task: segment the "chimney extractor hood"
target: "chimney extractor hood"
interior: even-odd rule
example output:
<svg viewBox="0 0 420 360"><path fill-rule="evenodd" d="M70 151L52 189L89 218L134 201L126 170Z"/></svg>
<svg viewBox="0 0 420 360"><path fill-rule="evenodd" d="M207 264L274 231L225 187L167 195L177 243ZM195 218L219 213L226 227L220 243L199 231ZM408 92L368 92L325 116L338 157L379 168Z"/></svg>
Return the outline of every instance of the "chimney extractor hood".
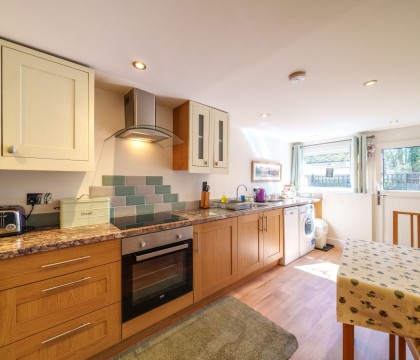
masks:
<svg viewBox="0 0 420 360"><path fill-rule="evenodd" d="M113 136L124 139L139 140L149 142L158 142L163 140L172 139L173 141L171 145L184 142L170 131L156 125L156 95L140 89L134 88L124 96L125 120L125 128L116 132Z"/></svg>

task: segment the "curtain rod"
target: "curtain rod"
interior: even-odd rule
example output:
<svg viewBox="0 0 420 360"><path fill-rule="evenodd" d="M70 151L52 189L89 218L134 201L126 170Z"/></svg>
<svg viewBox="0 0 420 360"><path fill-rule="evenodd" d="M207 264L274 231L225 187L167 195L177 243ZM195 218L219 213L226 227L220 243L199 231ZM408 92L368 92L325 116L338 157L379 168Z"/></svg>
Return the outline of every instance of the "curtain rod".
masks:
<svg viewBox="0 0 420 360"><path fill-rule="evenodd" d="M313 144L305 145L301 145L301 148L306 147L322 145L334 143L344 142L348 142L352 140L351 139L347 139L345 140L341 140L326 142ZM368 139L375 138L375 135L371 135L366 137Z"/></svg>

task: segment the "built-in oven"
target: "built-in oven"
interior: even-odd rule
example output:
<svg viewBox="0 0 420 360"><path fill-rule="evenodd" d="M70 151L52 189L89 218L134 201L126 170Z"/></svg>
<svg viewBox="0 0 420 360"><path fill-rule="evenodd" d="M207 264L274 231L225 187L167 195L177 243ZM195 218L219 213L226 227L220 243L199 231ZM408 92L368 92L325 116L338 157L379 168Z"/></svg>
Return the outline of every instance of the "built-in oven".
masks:
<svg viewBox="0 0 420 360"><path fill-rule="evenodd" d="M125 322L160 306L192 291L193 287L192 252L193 226L179 228L125 238L122 239L122 321Z"/></svg>

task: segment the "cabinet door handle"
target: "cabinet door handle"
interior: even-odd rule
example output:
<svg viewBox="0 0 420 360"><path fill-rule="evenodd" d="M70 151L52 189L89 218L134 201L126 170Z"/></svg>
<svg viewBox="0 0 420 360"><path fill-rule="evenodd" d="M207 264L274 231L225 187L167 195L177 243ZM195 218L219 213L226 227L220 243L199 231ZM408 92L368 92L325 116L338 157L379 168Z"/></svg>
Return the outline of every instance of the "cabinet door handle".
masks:
<svg viewBox="0 0 420 360"><path fill-rule="evenodd" d="M218 166L218 162L215 162L215 166Z"/></svg>
<svg viewBox="0 0 420 360"><path fill-rule="evenodd" d="M197 248L193 250L197 251L198 255L202 254L201 253L201 244L200 233L195 233L195 234L197 237Z"/></svg>
<svg viewBox="0 0 420 360"><path fill-rule="evenodd" d="M62 265L78 261L82 261L90 258L92 256L86 256L78 258L77 258L64 261L60 262L43 265L40 267L44 268L48 268L50 267Z"/></svg>
<svg viewBox="0 0 420 360"><path fill-rule="evenodd" d="M263 232L263 216L261 217L259 217L258 221L259 231Z"/></svg>
<svg viewBox="0 0 420 360"><path fill-rule="evenodd" d="M47 339L41 342L41 344L44 344L54 340L62 337L69 334L82 329L90 325L91 323L89 322L87 323L85 323L71 330L67 331L63 333Z"/></svg>
<svg viewBox="0 0 420 360"><path fill-rule="evenodd" d="M16 153L16 147L14 145L10 145L12 146L9 146L7 150L8 152L8 153L12 154Z"/></svg>
<svg viewBox="0 0 420 360"><path fill-rule="evenodd" d="M206 160L204 160L204 164L207 165L208 163L208 161Z"/></svg>
<svg viewBox="0 0 420 360"><path fill-rule="evenodd" d="M267 216L262 217L265 218L265 222L264 231L267 232L268 223L267 225L268 221L268 220Z"/></svg>
<svg viewBox="0 0 420 360"><path fill-rule="evenodd" d="M91 279L91 277L84 277L84 278L67 283L60 285L49 288L42 290L42 292L46 292L57 289L64 287L65 287L78 283Z"/></svg>

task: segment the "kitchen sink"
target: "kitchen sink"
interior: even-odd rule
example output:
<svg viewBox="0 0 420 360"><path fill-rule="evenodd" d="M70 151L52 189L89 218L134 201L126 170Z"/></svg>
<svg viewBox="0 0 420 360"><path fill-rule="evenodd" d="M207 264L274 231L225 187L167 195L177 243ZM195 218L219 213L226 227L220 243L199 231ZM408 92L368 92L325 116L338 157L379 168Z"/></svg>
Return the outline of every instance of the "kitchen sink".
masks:
<svg viewBox="0 0 420 360"><path fill-rule="evenodd" d="M217 206L224 209L234 210L234 211L250 209L263 207L267 207L269 205L264 203L244 202L238 201L236 200L228 199L226 202L216 201L213 203Z"/></svg>

